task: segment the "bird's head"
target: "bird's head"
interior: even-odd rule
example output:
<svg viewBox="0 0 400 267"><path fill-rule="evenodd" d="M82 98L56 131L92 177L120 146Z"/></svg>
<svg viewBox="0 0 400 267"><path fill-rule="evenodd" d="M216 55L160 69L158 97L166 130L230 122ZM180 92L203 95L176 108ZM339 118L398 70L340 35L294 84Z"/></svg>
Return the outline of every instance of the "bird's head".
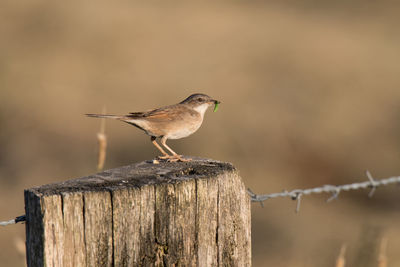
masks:
<svg viewBox="0 0 400 267"><path fill-rule="evenodd" d="M181 104L184 104L189 106L202 114L207 110L207 108L211 106L211 105L215 105L216 108L221 102L210 97L210 96L203 94L193 94L181 102ZM216 110L216 109L217 108L213 109Z"/></svg>

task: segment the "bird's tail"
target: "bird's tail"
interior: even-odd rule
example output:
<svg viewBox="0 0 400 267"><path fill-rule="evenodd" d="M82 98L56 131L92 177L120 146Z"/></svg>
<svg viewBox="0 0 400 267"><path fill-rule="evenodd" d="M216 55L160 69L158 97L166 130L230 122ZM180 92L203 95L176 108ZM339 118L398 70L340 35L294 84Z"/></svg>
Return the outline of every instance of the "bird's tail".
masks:
<svg viewBox="0 0 400 267"><path fill-rule="evenodd" d="M89 117L102 118L109 118L113 119L122 120L126 118L125 116L114 115L98 114L84 114Z"/></svg>

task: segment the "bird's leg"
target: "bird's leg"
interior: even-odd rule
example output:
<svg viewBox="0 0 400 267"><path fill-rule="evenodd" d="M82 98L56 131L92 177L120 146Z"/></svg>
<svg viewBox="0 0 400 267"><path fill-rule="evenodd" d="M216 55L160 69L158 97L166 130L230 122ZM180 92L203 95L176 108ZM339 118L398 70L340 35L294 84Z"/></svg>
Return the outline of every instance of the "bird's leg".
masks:
<svg viewBox="0 0 400 267"><path fill-rule="evenodd" d="M172 155L169 159L169 161L173 162L177 161L188 162L186 161L191 161L191 159L186 159L182 158L182 156L177 154L177 153L172 150L166 143L167 138L164 135L161 139L161 143L166 149L172 153Z"/></svg>
<svg viewBox="0 0 400 267"><path fill-rule="evenodd" d="M156 137L152 136L151 137L151 141L156 148L160 150L159 151L163 154L163 156L159 156L160 159L168 159L172 157L172 156L165 152L162 148L156 141Z"/></svg>
<svg viewBox="0 0 400 267"><path fill-rule="evenodd" d="M171 152L173 156L178 156L178 154L174 151L166 144L166 140L168 140L164 137L162 137L161 140L161 144Z"/></svg>

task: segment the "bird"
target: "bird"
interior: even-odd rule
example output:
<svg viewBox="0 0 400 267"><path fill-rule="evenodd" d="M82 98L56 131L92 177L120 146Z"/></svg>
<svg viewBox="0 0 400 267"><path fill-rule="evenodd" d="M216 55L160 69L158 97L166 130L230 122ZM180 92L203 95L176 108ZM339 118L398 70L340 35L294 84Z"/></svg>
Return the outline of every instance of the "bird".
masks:
<svg viewBox="0 0 400 267"><path fill-rule="evenodd" d="M184 158L169 147L165 142L169 139L180 139L189 136L198 130L202 124L205 112L210 106L214 105L214 112L217 110L218 106L221 102L212 98L206 94L196 93L191 95L182 101L176 104L162 107L141 112L132 112L126 115L91 114L84 114L89 117L114 119L125 122L142 130L149 136L152 144L163 154L157 158L170 162L185 161L190 161L190 158ZM159 137L161 145L172 154L169 154L158 144L156 140Z"/></svg>

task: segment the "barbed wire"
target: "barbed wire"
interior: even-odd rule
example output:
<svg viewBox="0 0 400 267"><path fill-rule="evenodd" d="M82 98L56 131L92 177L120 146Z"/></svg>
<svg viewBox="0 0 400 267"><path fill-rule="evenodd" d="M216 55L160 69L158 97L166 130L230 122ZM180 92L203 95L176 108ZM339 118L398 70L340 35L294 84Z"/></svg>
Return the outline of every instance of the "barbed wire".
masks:
<svg viewBox="0 0 400 267"><path fill-rule="evenodd" d="M384 179L379 180L375 180L372 176L369 171L366 171L366 175L368 179L368 181L357 183L348 184L340 185L324 185L324 186L307 189L297 189L290 191L285 191L278 193L274 193L268 194L258 195L254 193L249 189L247 190L252 202L259 202L263 207L263 202L267 200L272 198L283 197L289 197L293 200L297 200L296 210L295 208L296 214L300 209L301 199L303 195L317 194L324 193L329 193L333 195L327 199L327 203L338 197L341 191L345 191L356 190L360 189L371 188L371 190L367 196L372 197L377 187L392 184L400 183L400 176L396 177L392 177Z"/></svg>
<svg viewBox="0 0 400 267"><path fill-rule="evenodd" d="M392 184L400 183L400 176L386 178L386 179L375 180L372 176L369 171L366 171L366 175L368 179L368 181L357 183L348 184L340 185L324 185L324 186L307 189L295 189L291 191L284 190L283 192L278 193L264 194L260 195L256 194L250 189L248 189L248 193L250 196L252 202L259 202L263 207L263 202L267 200L272 198L285 197L289 197L293 200L296 200L297 202L295 211L299 213L302 196L305 195L325 193L329 193L333 195L327 199L327 202L337 199L341 191L345 191L356 190L362 189L371 188L371 190L367 196L372 197L377 187ZM12 220L6 221L0 221L0 226L4 226L17 223L26 221L26 215L21 215Z"/></svg>
<svg viewBox="0 0 400 267"><path fill-rule="evenodd" d="M26 216L24 215L20 215L22 216L19 216L14 219L7 221L2 221L0 222L0 226L6 226L11 224L15 224L17 223L26 221Z"/></svg>

